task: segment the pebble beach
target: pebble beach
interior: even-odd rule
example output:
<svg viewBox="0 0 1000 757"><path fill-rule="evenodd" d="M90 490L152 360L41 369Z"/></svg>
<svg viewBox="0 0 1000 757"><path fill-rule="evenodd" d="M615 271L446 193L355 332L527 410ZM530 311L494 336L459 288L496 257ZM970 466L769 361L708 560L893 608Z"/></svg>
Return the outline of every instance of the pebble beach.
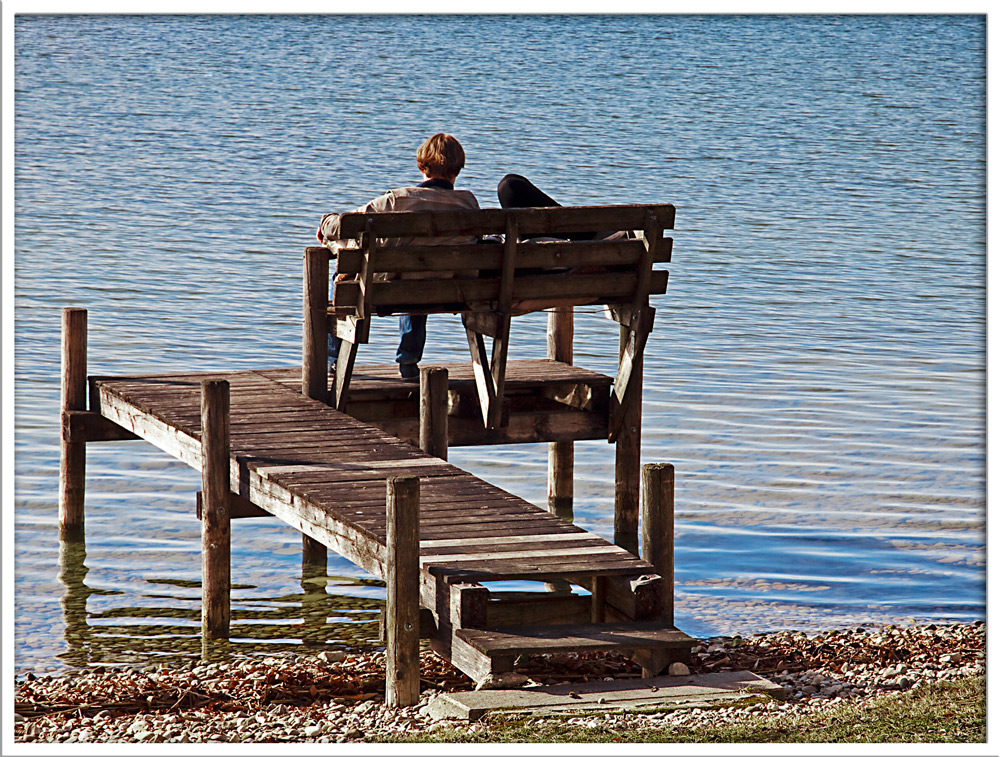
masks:
<svg viewBox="0 0 1000 757"><path fill-rule="evenodd" d="M394 739L424 731L451 729L472 734L490 729L489 718L474 723L433 719L426 705L441 692L472 689L473 682L428 650L421 657L421 702L412 708L384 708L384 654L326 652L130 668L90 668L52 676L23 675L15 681L15 741L21 742L70 743L108 742L151 743L359 742ZM795 631L704 639L694 648L689 669L692 674L732 670L750 670L786 688L789 697L741 706L706 709L693 708L584 713L567 721L582 728L621 725L693 728L709 723L800 714L834 706L846 700L888 695L943 680L985 675L986 625L978 621L968 624L844 629L818 633ZM563 654L533 657L516 669L526 677L526 686L642 677L639 668L624 656L612 654Z"/></svg>

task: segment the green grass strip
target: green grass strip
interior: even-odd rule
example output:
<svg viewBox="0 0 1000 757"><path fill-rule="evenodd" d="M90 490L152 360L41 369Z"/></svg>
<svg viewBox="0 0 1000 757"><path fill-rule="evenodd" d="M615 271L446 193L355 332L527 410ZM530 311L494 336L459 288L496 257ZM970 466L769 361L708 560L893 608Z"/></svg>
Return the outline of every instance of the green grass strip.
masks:
<svg viewBox="0 0 1000 757"><path fill-rule="evenodd" d="M896 695L886 695L841 703L822 713L787 714L759 713L737 724L699 725L696 729L668 724L647 725L643 722L592 727L569 724L564 717L517 716L494 713L488 716L488 729L470 732L463 728L443 728L402 738L378 738L370 741L405 743L788 743L970 743L986 741L986 711L985 678L980 676L953 682L936 682Z"/></svg>

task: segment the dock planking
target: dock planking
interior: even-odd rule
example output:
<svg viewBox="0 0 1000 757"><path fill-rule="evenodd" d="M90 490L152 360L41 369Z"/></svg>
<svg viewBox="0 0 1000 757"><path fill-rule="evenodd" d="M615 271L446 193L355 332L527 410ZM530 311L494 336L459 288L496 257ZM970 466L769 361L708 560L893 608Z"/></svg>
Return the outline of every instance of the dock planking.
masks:
<svg viewBox="0 0 1000 757"><path fill-rule="evenodd" d="M420 513L420 567L438 577L453 574L482 581L533 579L569 574L589 576L653 572L653 567L626 551L401 440L297 392L301 384L299 369L280 371L243 371L127 377L91 377L92 409L196 468L200 467L200 392L203 379L225 379L230 387L231 488L265 511L298 525L304 518L322 531L326 522L336 522L340 528L313 537L338 552L383 553L385 544L385 479L392 476L419 476L421 480ZM384 368L358 368L351 393L403 393L414 390ZM553 361L526 361L522 372L513 363L508 389L513 392L559 378L559 365L526 365ZM474 382L471 369L452 365L456 378L449 383ZM363 567L382 578L385 564L370 560ZM576 369L573 378L590 373L589 379L609 384L607 377Z"/></svg>
<svg viewBox="0 0 1000 757"><path fill-rule="evenodd" d="M656 674L672 660L685 659L693 640L675 628L662 600L663 581L652 563L418 448L414 438L420 412L420 385L399 379L396 366L358 366L344 413L303 394L300 369L89 377L90 412L73 409L71 425L81 441L142 438L198 470L202 465L203 381L224 381L228 389L229 484L233 496L228 517L276 516L321 547L329 547L376 577L394 576L387 494L397 481L420 480L414 530L420 535L412 563L418 566L419 601L429 620L427 631L432 648L475 679L512 669L519 654L560 649L629 649L646 674ZM475 409L475 377L467 364L448 364L448 444L512 443L543 438L602 438L607 426L592 420L607 415L611 378L555 360L511 361L506 400L510 427L486 430ZM518 598L491 594L489 583L528 580L548 587L567 586L566 581L585 588L591 596L529 592ZM199 497L198 516L204 518L204 507Z"/></svg>
<svg viewBox="0 0 1000 757"><path fill-rule="evenodd" d="M613 380L608 376L552 359L510 360L505 381L504 423L495 429L486 429L482 421L475 373L469 361L439 364L448 372L448 428L449 446L459 446L572 441L607 438L608 429L608 407ZM419 384L400 380L396 364L356 366L343 411L356 418L415 445L419 439ZM294 391L301 391L301 374L298 368L264 370L259 373Z"/></svg>

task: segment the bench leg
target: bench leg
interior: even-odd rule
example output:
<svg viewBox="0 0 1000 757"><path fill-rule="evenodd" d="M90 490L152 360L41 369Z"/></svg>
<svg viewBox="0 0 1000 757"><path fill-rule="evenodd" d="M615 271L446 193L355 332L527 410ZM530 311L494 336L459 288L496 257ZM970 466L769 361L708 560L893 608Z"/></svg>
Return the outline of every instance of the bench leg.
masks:
<svg viewBox="0 0 1000 757"><path fill-rule="evenodd" d="M336 373L333 380L333 386L331 390L331 405L336 409L342 412L346 410L348 390L358 349L358 344L341 339L336 366Z"/></svg>
<svg viewBox="0 0 1000 757"><path fill-rule="evenodd" d="M641 394L642 358L647 340L652 328L655 309L648 307L644 307L638 317L631 319L631 323L622 323L622 334L618 372L612 390L612 405L609 420L609 442L616 442L621 431L626 415L630 408L631 403L642 400L637 397Z"/></svg>
<svg viewBox="0 0 1000 757"><path fill-rule="evenodd" d="M475 329L474 322L470 319L464 319L474 372L485 428L492 429L502 426L502 406L509 338L510 314L497 314L492 347L492 359L487 354L484 335Z"/></svg>

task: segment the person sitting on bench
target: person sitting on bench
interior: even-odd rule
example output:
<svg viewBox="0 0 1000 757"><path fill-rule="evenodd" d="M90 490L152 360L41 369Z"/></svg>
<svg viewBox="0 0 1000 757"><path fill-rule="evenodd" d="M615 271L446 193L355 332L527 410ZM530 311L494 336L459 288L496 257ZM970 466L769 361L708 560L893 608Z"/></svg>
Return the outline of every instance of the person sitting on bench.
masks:
<svg viewBox="0 0 1000 757"><path fill-rule="evenodd" d="M479 209L478 201L471 191L454 189L454 184L465 163L465 153L459 141L452 135L439 133L430 137L421 144L416 153L417 166L424 178L417 186L392 189L362 206L353 212L426 211ZM395 359L402 378L413 379L419 377L418 364L422 357L426 338L426 314L403 315L399 319L400 340ZM340 213L330 213L323 216L317 234L318 241L331 249L336 250L348 243L340 241ZM436 237L421 240L421 244L434 245L458 244L475 241L468 237ZM333 372L340 343L330 335L329 340L328 368ZM413 239L399 238L390 240L388 244L399 246L412 243ZM454 273L443 273L436 276L442 278L452 277Z"/></svg>
<svg viewBox="0 0 1000 757"><path fill-rule="evenodd" d="M500 180L497 189L498 198L502 208L557 207L561 205L523 176L516 174L508 174ZM584 241L596 238L596 232L571 232L558 236L573 241ZM533 238L530 235L524 238Z"/></svg>
<svg viewBox="0 0 1000 757"><path fill-rule="evenodd" d="M502 208L561 207L559 203L525 177L521 175L511 173L504 176L498 184L497 194ZM594 232L568 232L561 234L538 234L521 236L521 240L536 239L564 239L572 241L587 241L597 239L635 238L635 233L620 231L608 234ZM568 273L596 273L620 270L617 266L587 266L573 269L556 269L551 272Z"/></svg>

